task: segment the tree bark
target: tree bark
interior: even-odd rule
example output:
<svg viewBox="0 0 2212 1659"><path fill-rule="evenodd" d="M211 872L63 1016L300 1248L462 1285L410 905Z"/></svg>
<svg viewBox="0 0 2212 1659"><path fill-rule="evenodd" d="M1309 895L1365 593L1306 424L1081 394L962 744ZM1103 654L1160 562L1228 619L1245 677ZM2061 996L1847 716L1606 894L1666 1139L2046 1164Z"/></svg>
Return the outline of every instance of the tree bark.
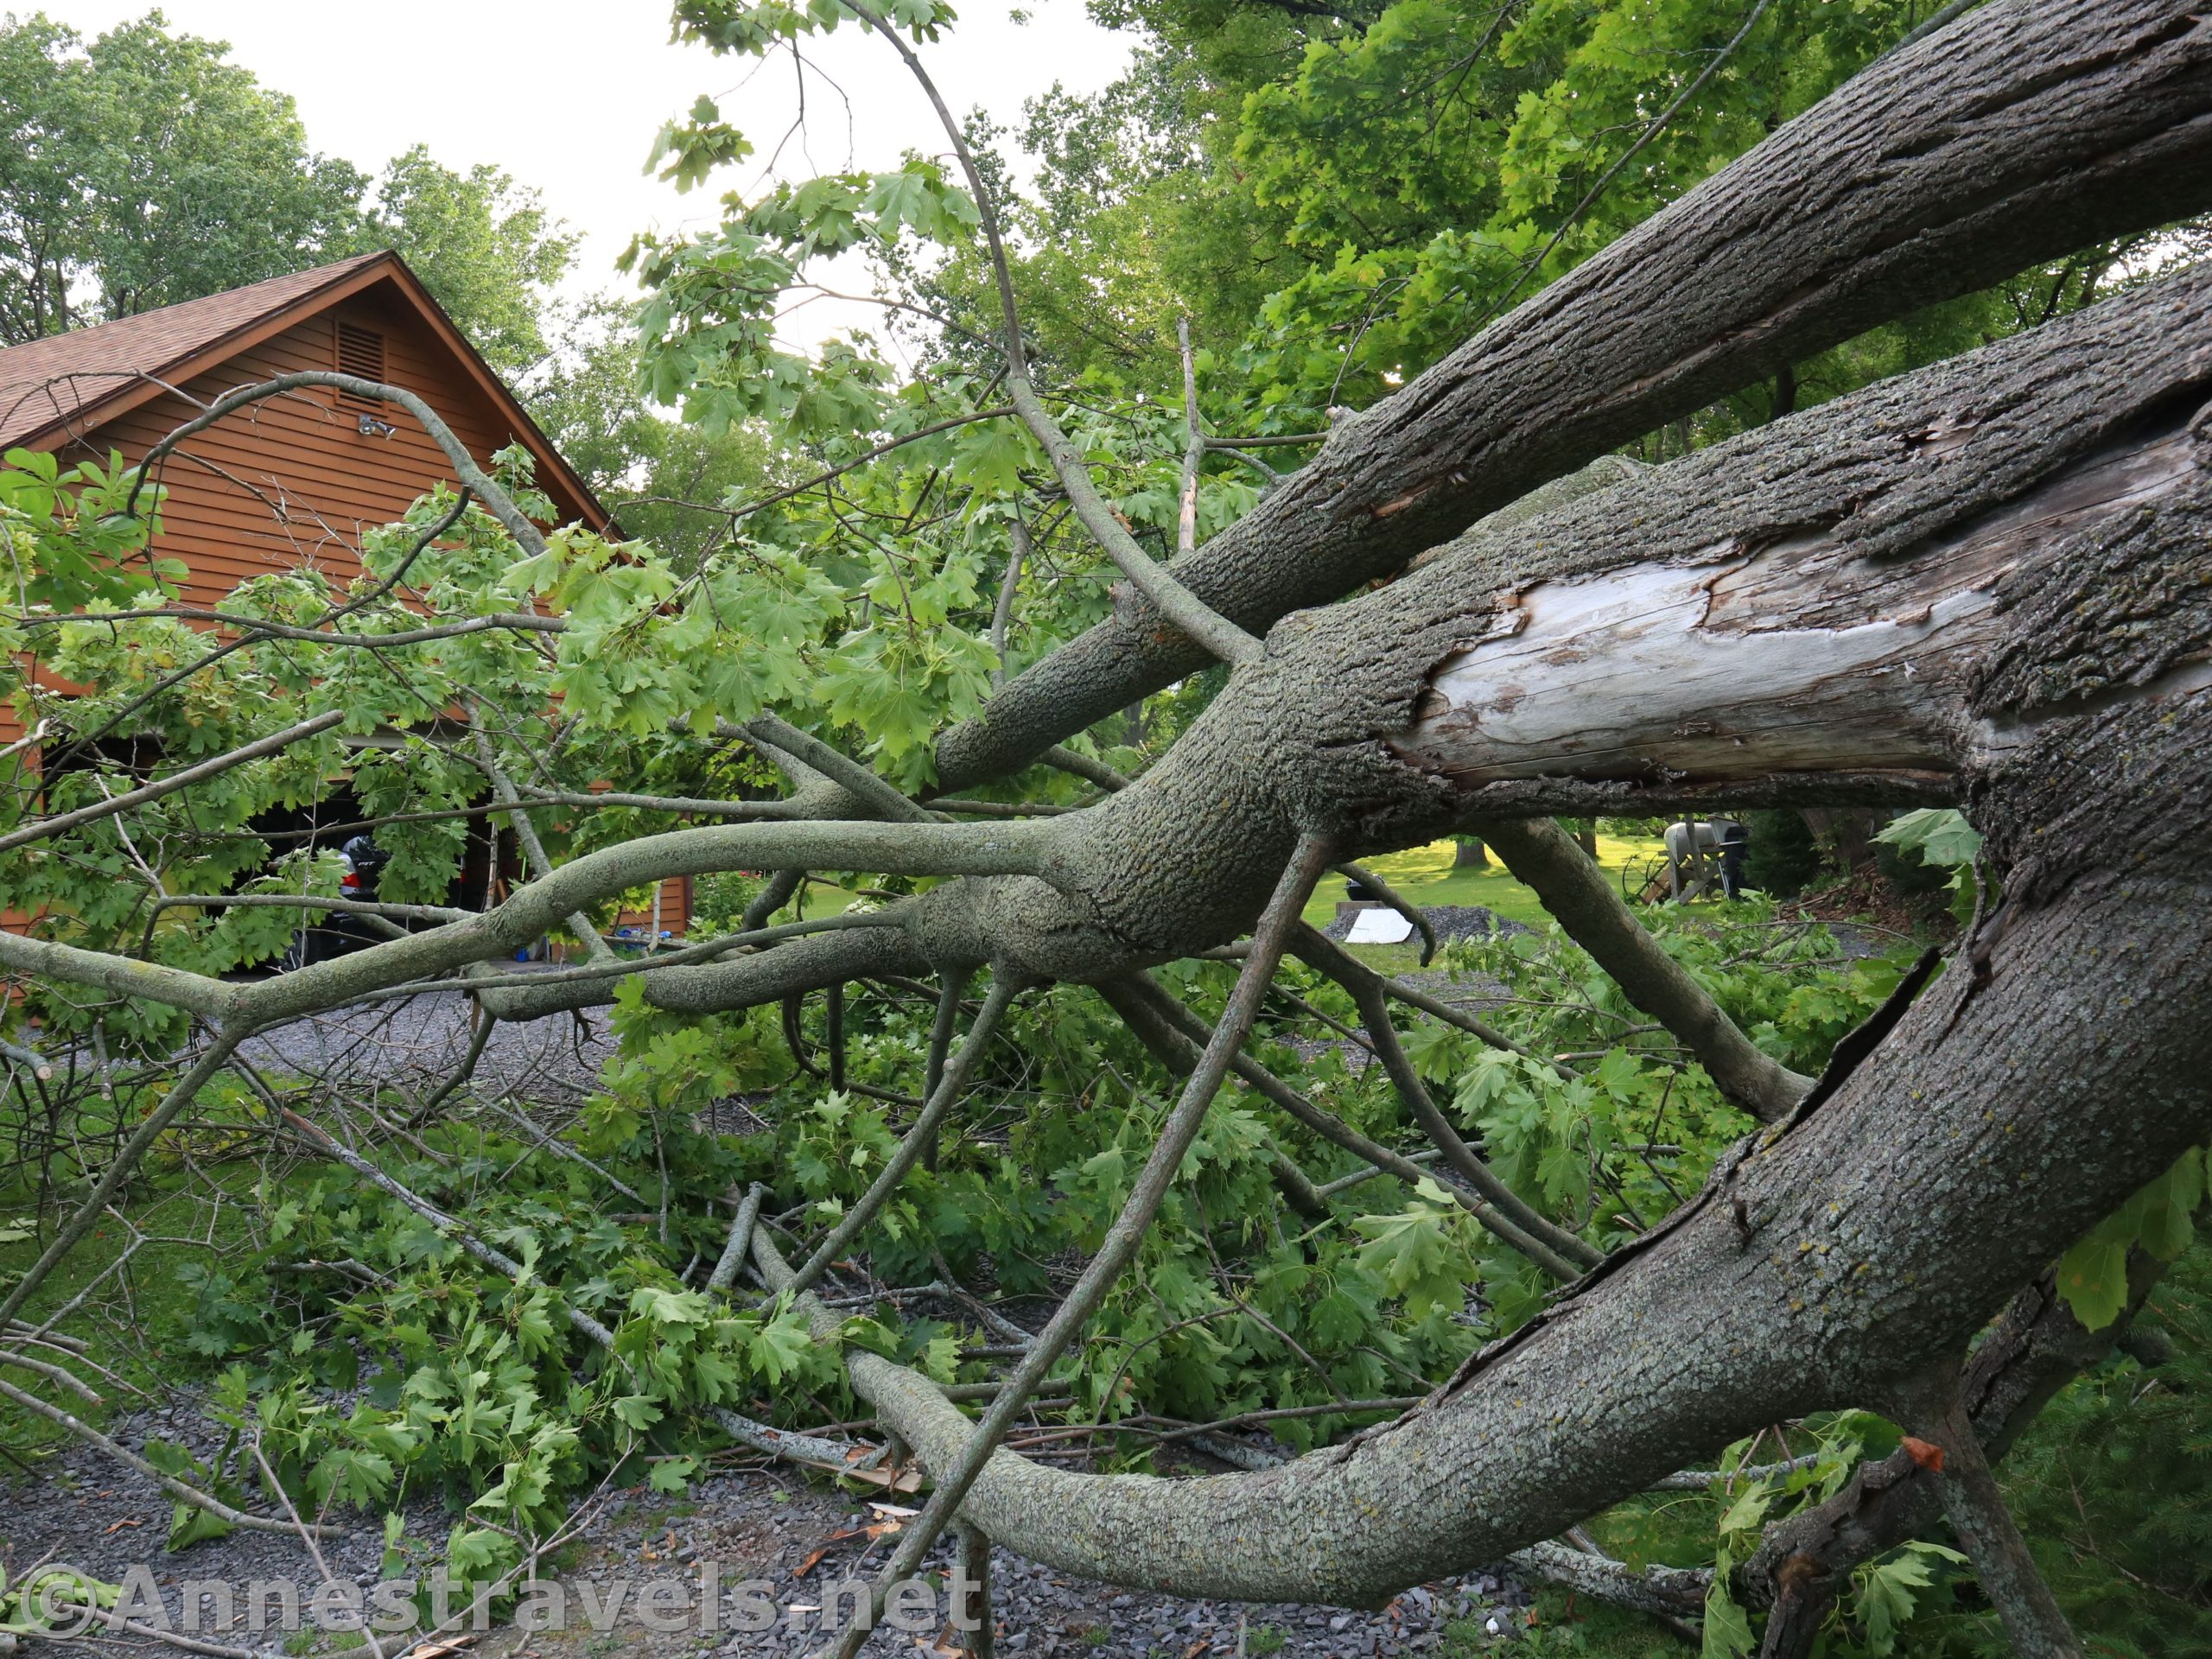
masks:
<svg viewBox="0 0 2212 1659"><path fill-rule="evenodd" d="M1985 1594L1991 1599L2019 1659L2082 1659L2083 1649L2037 1566L2005 1503L1971 1418L1955 1385L1955 1368L1945 1363L1923 1393L1929 1403L1919 1421L1942 1459L1935 1471L1943 1505Z"/></svg>
<svg viewBox="0 0 2212 1659"><path fill-rule="evenodd" d="M1759 1659L1808 1659L1832 1608L1854 1569L1929 1529L1941 1510L1941 1497L1930 1472L1902 1447L1886 1459L1863 1464L1842 1491L1820 1505L1770 1528L1756 1552L1736 1570L1734 1589L1746 1605L1770 1610ZM2130 1254L2127 1312L2119 1322L2100 1332L2088 1332L2058 1296L2049 1274L2017 1294L1974 1349L1959 1387L1988 1460L1999 1461L2047 1402L2067 1383L2110 1351L2163 1274L2164 1264L2140 1250Z"/></svg>
<svg viewBox="0 0 2212 1659"><path fill-rule="evenodd" d="M1974 289L2097 240L2167 222L2212 203L2212 30L2184 0L1998 0L1935 37L1885 58L1700 187L1561 278L1384 402L1337 427L1316 459L1172 572L1212 610L1252 630L1352 592L1528 491L1658 426L1908 310ZM1149 608L1125 594L1114 617L1026 671L938 748L941 787L953 791L1019 768L1041 750L1210 660Z"/></svg>

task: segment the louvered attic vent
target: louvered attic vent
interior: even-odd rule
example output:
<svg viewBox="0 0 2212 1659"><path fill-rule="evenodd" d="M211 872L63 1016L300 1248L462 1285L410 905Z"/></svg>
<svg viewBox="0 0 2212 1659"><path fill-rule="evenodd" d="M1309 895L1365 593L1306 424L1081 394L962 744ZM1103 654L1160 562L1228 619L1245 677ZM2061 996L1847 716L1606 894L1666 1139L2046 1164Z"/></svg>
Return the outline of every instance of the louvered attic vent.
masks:
<svg viewBox="0 0 2212 1659"><path fill-rule="evenodd" d="M383 333L340 321L336 323L336 368L340 372L380 383L387 380L385 340ZM338 401L342 406L375 410L384 408L381 400L340 393Z"/></svg>

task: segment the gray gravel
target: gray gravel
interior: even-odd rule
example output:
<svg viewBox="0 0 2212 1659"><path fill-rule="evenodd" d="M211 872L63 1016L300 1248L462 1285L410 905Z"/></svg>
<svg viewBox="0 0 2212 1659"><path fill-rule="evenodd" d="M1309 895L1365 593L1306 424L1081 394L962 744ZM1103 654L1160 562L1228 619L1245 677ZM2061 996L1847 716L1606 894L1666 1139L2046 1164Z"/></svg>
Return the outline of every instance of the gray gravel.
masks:
<svg viewBox="0 0 2212 1659"><path fill-rule="evenodd" d="M428 1093L452 1076L468 1050L471 1036L468 1001L458 991L439 990L399 1001L346 1009L278 1026L250 1039L241 1051L249 1061L289 1075L327 1078L335 1083ZM499 1023L476 1069L476 1085L482 1091L542 1106L570 1103L592 1091L601 1064L615 1052L605 1010L583 1010L518 1023Z"/></svg>
<svg viewBox="0 0 2212 1659"><path fill-rule="evenodd" d="M880 1573L896 1535L866 1536L866 1527L893 1517L789 1469L730 1468L710 1471L683 1494L664 1497L641 1487L605 1497L579 1544L562 1558L560 1579L569 1589L570 1628L558 1631L492 1630L467 1650L491 1659L556 1659L618 1653L668 1659L716 1655L796 1659L827 1645L811 1610L841 1600L835 1586ZM1098 1655L1103 1659L1227 1659L1240 1649L1307 1659L1361 1659L1441 1649L1454 1622L1466 1619L1458 1647L1494 1622L1503 1633L1516 1630L1527 1592L1510 1574L1493 1570L1408 1590L1381 1611L1186 1600L1120 1590L1049 1569L999 1547L992 1554L998 1649L1005 1655ZM303 1545L289 1535L241 1530L169 1555L162 1551L171 1503L150 1481L74 1445L32 1477L10 1478L0 1559L12 1579L39 1560L65 1561L111 1583L141 1563L151 1573L179 1629L249 1653L275 1654L280 1638L245 1629L183 1624L179 1585L217 1579L234 1585L242 1603L253 1580L293 1579L310 1598L321 1579ZM731 1586L761 1580L781 1617L761 1633L652 1630L626 1605L610 1628L594 1629L582 1612L586 1583L604 1600L615 1584L674 1578L694 1585L710 1561L725 1589L723 1624L736 1623ZM320 1545L334 1575L369 1589L379 1581L383 1542L379 1517L343 1514L328 1518L352 1529ZM156 1433L211 1456L222 1437L188 1402L180 1402L118 1424L117 1436L135 1447ZM427 1561L438 1556L453 1517L428 1500L407 1510L408 1533ZM883 1628L870 1638L869 1654L911 1653L953 1638L944 1628L919 1634ZM32 1640L26 1656L83 1654L85 1644ZM950 1571L950 1546L942 1546L925 1562L925 1574ZM157 1650L104 1636L93 1651ZM338 1643L302 1638L290 1651L336 1652ZM393 1659L410 1644L386 1638Z"/></svg>

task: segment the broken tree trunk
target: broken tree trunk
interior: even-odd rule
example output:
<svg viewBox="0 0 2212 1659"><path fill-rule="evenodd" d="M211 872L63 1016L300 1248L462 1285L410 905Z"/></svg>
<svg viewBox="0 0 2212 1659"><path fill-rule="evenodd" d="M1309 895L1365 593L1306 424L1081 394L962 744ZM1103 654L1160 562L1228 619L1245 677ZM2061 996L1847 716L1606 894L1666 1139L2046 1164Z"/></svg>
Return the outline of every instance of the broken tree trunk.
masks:
<svg viewBox="0 0 2212 1659"><path fill-rule="evenodd" d="M1880 322L2113 235L2170 221L2212 203L2212 26L2185 0L1999 0L1880 61L1689 194L1630 232L1385 400L1333 431L1319 454L1240 520L1172 568L1183 586L1220 614L1256 632L1291 612L1348 594L1553 477ZM1115 616L1027 670L938 746L940 786L949 791L1019 768L1046 747L1211 660L1140 601L1125 594Z"/></svg>

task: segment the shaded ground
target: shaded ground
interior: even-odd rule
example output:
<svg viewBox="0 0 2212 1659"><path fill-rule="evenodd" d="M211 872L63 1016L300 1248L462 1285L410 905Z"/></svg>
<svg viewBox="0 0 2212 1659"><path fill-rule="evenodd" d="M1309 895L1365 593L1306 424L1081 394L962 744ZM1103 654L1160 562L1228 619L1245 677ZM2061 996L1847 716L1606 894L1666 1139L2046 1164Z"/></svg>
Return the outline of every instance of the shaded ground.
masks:
<svg viewBox="0 0 2212 1659"><path fill-rule="evenodd" d="M491 1629L461 1651L491 1659L569 1659L620 1654L660 1659L813 1654L826 1644L819 1609L841 1617L851 1600L838 1586L879 1573L895 1545L899 1516L784 1470L731 1467L710 1472L676 1497L637 1488L602 1498L579 1540L552 1560L567 1604L567 1628L537 1632ZM1488 1573L1408 1591L1379 1611L1192 1601L1126 1592L1050 1571L999 1548L991 1565L999 1651L1023 1655L1084 1654L1108 1659L1226 1659L1240 1651L1306 1659L1366 1659L1459 1646L1486 1620L1513 1627L1526 1595L1511 1578ZM252 1632L245 1609L253 1580L293 1580L310 1601L322 1579L307 1549L292 1535L243 1531L168 1555L161 1548L172 1505L151 1482L73 1444L33 1479L13 1480L0 1554L12 1580L37 1561L66 1562L111 1584L141 1564L152 1575L176 1632L243 1653L302 1655L365 1651L350 1634ZM360 1524L320 1546L334 1575L370 1591L382 1578L383 1531L374 1517L340 1516ZM156 1433L208 1454L219 1442L189 1405L171 1406L118 1426L129 1445ZM925 1630L879 1628L865 1651L876 1655L949 1649L956 1637L943 1619L925 1618ZM229 1625L204 1614L188 1623L179 1586L208 1580L231 1584L240 1605ZM426 1556L406 1572L427 1573L453 1518L433 1502L408 1510L408 1532ZM674 1614L682 1630L652 1629L656 1613L697 1596L710 1571L721 1590L715 1630L702 1632L698 1612ZM84 1653L86 1644L34 1638L21 1651L29 1656ZM107 1633L90 1645L102 1654L164 1649ZM953 1563L943 1548L925 1566L941 1583ZM388 1659L410 1651L412 1638L385 1637ZM747 1611L774 1621L764 1630L742 1630ZM646 1586L658 1580L683 1585L649 1600Z"/></svg>
<svg viewBox="0 0 2212 1659"><path fill-rule="evenodd" d="M338 1084L365 1083L420 1094L434 1090L451 1076L465 1057L472 1038L467 1001L458 990L439 990L401 1000L315 1016L276 1027L250 1039L240 1050L246 1060L276 1071ZM498 1023L475 1071L478 1090L497 1098L518 1098L536 1105L567 1104L592 1090L601 1064L615 1052L604 1010L584 1010L520 1023Z"/></svg>

